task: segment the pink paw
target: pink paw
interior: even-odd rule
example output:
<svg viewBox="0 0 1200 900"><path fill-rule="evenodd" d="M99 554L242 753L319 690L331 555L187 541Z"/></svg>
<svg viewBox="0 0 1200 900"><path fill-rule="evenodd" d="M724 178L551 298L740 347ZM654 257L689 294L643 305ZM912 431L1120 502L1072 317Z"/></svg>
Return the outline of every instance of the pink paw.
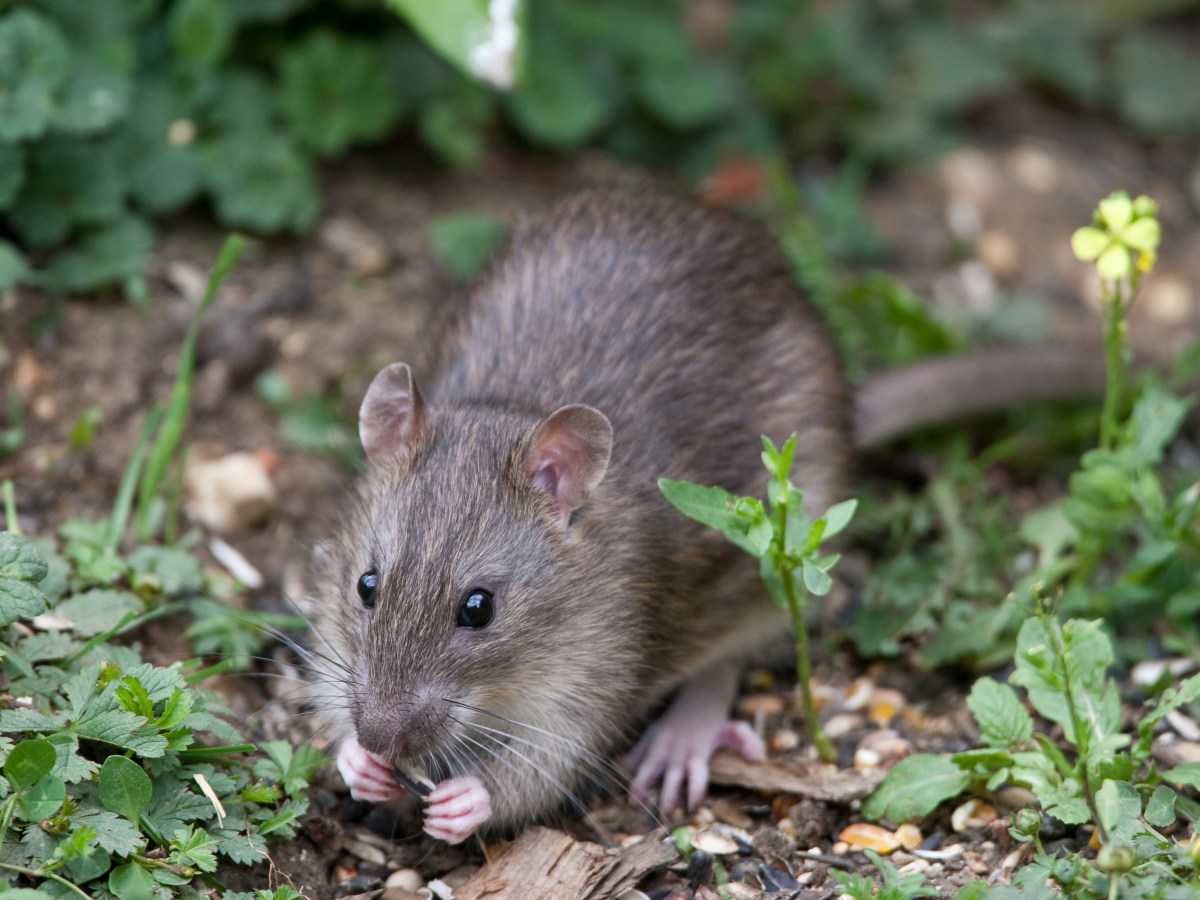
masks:
<svg viewBox="0 0 1200 900"><path fill-rule="evenodd" d="M651 727L626 758L625 765L636 770L630 789L631 800L643 804L653 784L661 779L660 808L668 813L678 808L683 783L686 777L686 804L689 809L697 807L706 795L709 776L709 760L714 752L722 748L732 749L748 760L759 761L765 759L765 749L762 741L747 723L717 718L707 721L676 721L669 712Z"/></svg>
<svg viewBox="0 0 1200 900"><path fill-rule="evenodd" d="M477 777L473 775L448 779L438 784L426 799L428 805L426 810L424 830L431 836L451 844L461 843L491 816L491 801L490 794Z"/></svg>
<svg viewBox="0 0 1200 900"><path fill-rule="evenodd" d="M390 761L367 750L352 736L342 744L337 756L337 768L350 790L352 797L360 801L384 802L404 796L407 792L392 778Z"/></svg>

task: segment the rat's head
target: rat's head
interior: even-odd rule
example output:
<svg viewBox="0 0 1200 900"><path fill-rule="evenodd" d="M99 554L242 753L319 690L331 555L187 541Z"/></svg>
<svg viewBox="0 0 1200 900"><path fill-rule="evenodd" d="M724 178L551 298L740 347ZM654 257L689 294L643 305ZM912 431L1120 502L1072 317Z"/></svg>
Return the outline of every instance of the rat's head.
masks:
<svg viewBox="0 0 1200 900"><path fill-rule="evenodd" d="M360 411L360 435L371 468L350 531L326 580L338 597L321 629L332 650L343 658L347 705L360 743L371 752L426 767L435 778L474 772L504 783L492 795L519 794L542 778L541 792L561 790L560 774L579 768L578 757L604 730L587 723L612 719L602 709L612 702L613 678L630 665L622 652L606 652L606 636L621 628L609 602L608 582L588 537L598 523L582 507L606 475L613 434L606 416L588 406L566 406L542 419L487 408L426 406L407 366L397 363L383 370L371 384Z"/></svg>

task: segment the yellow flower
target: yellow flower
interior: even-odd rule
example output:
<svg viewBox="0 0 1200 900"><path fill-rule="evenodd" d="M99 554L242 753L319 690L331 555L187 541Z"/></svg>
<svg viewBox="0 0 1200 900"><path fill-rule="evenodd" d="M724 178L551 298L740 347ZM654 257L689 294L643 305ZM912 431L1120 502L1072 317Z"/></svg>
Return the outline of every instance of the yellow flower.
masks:
<svg viewBox="0 0 1200 900"><path fill-rule="evenodd" d="M1129 275L1132 267L1131 251L1138 251L1137 270L1141 273L1148 271L1156 259L1156 250L1161 238L1160 225L1156 218L1157 203L1143 195L1133 202L1125 192L1115 192L1100 202L1095 218L1095 225L1077 229L1070 242L1075 256L1082 261L1095 263L1098 272L1103 279L1116 280Z"/></svg>

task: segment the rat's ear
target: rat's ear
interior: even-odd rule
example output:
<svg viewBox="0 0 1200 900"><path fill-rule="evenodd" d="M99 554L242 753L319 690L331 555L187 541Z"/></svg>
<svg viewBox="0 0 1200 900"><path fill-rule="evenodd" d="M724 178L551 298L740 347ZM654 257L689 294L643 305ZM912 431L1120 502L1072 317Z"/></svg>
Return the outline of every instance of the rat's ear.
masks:
<svg viewBox="0 0 1200 900"><path fill-rule="evenodd" d="M388 467L408 458L425 424L426 418L424 404L409 366L403 363L395 363L386 367L375 377L364 396L359 415L359 436L369 461L375 466Z"/></svg>
<svg viewBox="0 0 1200 900"><path fill-rule="evenodd" d="M583 504L591 490L603 479L609 463L613 438L612 426L606 416L594 408L584 405L573 405L560 408L543 421L534 432L524 460L525 473L535 487L548 492L565 526L571 512Z"/></svg>

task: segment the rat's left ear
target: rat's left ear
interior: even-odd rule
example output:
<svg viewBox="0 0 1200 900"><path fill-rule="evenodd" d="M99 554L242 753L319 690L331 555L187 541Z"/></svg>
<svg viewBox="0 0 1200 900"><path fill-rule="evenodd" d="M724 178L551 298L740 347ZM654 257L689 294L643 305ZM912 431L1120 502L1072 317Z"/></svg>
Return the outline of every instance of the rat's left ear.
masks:
<svg viewBox="0 0 1200 900"><path fill-rule="evenodd" d="M540 424L534 432L524 459L525 473L535 487L548 492L565 527L571 512L584 503L588 495L604 477L610 460L613 437L612 427L606 416L592 407L584 405L572 405L558 409Z"/></svg>
<svg viewBox="0 0 1200 900"><path fill-rule="evenodd" d="M359 425L360 439L370 463L385 469L411 458L415 444L426 426L425 407L409 366L403 363L394 363L383 369L374 379L368 389L360 408Z"/></svg>

